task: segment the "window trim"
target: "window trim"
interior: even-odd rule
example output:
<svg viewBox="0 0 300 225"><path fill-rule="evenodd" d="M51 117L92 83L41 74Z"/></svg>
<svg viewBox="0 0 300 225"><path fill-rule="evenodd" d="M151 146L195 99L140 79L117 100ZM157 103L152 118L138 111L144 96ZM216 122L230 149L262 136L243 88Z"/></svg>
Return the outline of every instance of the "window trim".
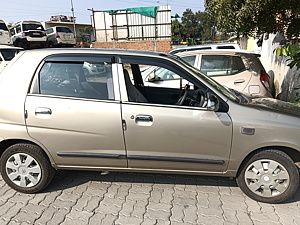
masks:
<svg viewBox="0 0 300 225"><path fill-rule="evenodd" d="M28 93L29 95L46 96L54 98L59 98L72 99L89 101L120 102L120 95L118 77L116 74L116 64L111 61L113 61L115 57L113 56L97 58L97 60L93 59L96 58L90 55L90 53L87 57L87 54L83 54L79 53L81 54L57 54L51 55L45 58L40 64L35 72L35 74L32 79L29 89ZM78 63L82 62L83 63L86 61L90 62L99 63L101 59L110 59L111 62L108 62L108 60L102 60L102 62L106 62L111 63L112 68L112 72L113 88L114 99L103 99L83 98L85 97L80 98L71 96L56 95L44 94L40 93L39 76L40 73L44 65L49 62L70 63ZM94 55L101 56L107 56L105 55L96 54Z"/></svg>

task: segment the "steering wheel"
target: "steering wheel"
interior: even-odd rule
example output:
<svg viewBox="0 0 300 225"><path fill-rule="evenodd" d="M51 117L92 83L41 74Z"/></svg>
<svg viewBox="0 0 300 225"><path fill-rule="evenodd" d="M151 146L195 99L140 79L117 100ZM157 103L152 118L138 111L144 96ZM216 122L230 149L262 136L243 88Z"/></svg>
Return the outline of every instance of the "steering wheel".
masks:
<svg viewBox="0 0 300 225"><path fill-rule="evenodd" d="M188 95L190 89L190 85L186 84L180 98L178 100L176 104L177 105L183 105L183 104L185 101Z"/></svg>

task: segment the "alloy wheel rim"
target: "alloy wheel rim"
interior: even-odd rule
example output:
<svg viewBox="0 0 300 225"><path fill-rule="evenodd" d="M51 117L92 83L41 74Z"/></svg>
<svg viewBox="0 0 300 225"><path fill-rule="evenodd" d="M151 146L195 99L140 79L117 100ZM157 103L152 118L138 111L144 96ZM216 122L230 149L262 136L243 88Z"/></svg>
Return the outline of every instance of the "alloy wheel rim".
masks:
<svg viewBox="0 0 300 225"><path fill-rule="evenodd" d="M276 161L268 159L262 159L253 162L246 168L245 173L245 181L247 186L251 191L257 195L264 197L273 197L282 194L288 188L290 181L290 177L286 169L283 165Z"/></svg>
<svg viewBox="0 0 300 225"><path fill-rule="evenodd" d="M17 153L9 157L6 163L6 173L9 179L17 186L26 188L35 186L41 179L41 173L42 171L40 166L38 162L31 156L27 154L23 153Z"/></svg>

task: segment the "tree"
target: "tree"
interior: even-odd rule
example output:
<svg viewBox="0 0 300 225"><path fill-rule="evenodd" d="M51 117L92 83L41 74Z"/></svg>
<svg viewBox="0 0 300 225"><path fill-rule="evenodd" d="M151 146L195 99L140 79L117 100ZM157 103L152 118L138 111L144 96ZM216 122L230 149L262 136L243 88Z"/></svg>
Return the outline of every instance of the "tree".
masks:
<svg viewBox="0 0 300 225"><path fill-rule="evenodd" d="M205 3L207 11L216 18L218 26L218 30L225 32L234 32L237 36L241 35L250 36L248 35L260 34L266 32L273 33L271 32L283 31L288 37L299 36L300 32L300 7L299 0L227 0L206 0Z"/></svg>
<svg viewBox="0 0 300 225"><path fill-rule="evenodd" d="M194 38L198 38L202 40L202 41L209 40L213 40L217 31L214 28L215 24L215 20L214 19L211 15L206 12L203 12L199 11L194 13L191 9L186 9L186 11L184 11L181 19L182 23L182 32L185 36L189 34Z"/></svg>
<svg viewBox="0 0 300 225"><path fill-rule="evenodd" d="M172 22L171 27L172 36L172 40L175 40L182 39L183 36L182 31L182 24L176 19L175 18Z"/></svg>

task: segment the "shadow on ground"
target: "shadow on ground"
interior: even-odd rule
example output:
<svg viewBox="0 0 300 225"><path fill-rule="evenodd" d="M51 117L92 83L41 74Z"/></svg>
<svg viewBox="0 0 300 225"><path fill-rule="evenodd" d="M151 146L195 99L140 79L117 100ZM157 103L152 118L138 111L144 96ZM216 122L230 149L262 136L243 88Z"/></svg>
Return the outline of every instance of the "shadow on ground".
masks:
<svg viewBox="0 0 300 225"><path fill-rule="evenodd" d="M43 191L45 193L55 191L62 191L67 188L72 188L89 182L110 183L117 183L121 185L126 183L135 184L153 184L188 185L206 186L217 187L215 186L224 187L238 187L235 179L224 177L204 176L188 175L166 174L144 173L126 173L112 172L102 176L100 172L88 171L76 171L60 170L56 175L51 183L48 188ZM300 201L300 186L295 196L286 203L288 203Z"/></svg>

